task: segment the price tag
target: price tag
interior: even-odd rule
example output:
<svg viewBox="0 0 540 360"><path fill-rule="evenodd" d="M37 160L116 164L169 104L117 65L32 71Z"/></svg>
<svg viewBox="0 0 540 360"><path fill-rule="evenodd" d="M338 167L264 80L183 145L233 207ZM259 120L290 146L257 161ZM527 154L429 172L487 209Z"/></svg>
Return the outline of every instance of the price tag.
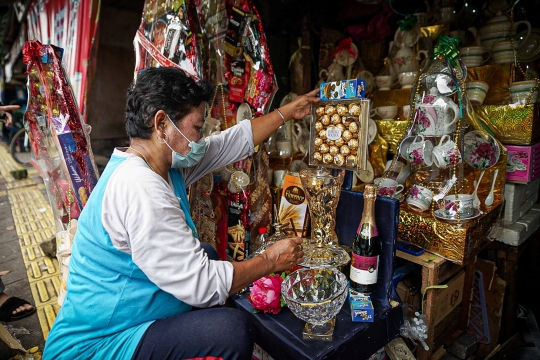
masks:
<svg viewBox="0 0 540 360"><path fill-rule="evenodd" d="M329 126L326 131L326 135L327 139L333 141L337 140L341 137L341 133L342 134L340 129L334 126Z"/></svg>

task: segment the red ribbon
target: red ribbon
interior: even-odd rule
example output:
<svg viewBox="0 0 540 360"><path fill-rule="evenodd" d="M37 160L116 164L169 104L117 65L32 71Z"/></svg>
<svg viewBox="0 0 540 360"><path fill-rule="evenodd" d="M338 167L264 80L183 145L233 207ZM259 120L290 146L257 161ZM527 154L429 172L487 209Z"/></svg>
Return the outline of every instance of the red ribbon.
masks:
<svg viewBox="0 0 540 360"><path fill-rule="evenodd" d="M44 54L44 46L37 40L28 40L30 41L26 41L25 45L24 45L22 50L23 58L23 62L25 65L30 63L33 59L33 58L37 57L41 58Z"/></svg>
<svg viewBox="0 0 540 360"><path fill-rule="evenodd" d="M357 55L357 51L351 46L352 44L352 37L347 37L349 38L341 39L337 47L334 51L330 56L331 60L332 59L338 54L342 51L346 51L355 59Z"/></svg>

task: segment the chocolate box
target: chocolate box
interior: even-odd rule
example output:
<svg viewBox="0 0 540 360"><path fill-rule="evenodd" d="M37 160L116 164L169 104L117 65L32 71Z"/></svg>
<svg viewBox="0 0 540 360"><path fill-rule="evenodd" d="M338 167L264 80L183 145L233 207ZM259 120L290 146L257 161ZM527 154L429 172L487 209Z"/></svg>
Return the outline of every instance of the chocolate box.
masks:
<svg viewBox="0 0 540 360"><path fill-rule="evenodd" d="M507 145L506 147L508 152L507 163L506 180L509 181L523 183L528 183L540 177L540 143L530 146L525 146Z"/></svg>
<svg viewBox="0 0 540 360"><path fill-rule="evenodd" d="M353 322L373 322L375 315L375 311L372 303L370 297L355 291L349 288L349 301L351 313L351 318Z"/></svg>

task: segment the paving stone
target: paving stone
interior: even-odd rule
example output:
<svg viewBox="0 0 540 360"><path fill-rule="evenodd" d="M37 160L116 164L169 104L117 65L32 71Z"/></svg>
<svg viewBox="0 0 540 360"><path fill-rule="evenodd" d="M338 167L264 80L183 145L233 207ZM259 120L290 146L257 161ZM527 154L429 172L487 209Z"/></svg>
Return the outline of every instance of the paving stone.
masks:
<svg viewBox="0 0 540 360"><path fill-rule="evenodd" d="M477 350L478 345L477 340L467 333L465 332L449 347L447 349L447 353L450 353L460 359L465 360Z"/></svg>

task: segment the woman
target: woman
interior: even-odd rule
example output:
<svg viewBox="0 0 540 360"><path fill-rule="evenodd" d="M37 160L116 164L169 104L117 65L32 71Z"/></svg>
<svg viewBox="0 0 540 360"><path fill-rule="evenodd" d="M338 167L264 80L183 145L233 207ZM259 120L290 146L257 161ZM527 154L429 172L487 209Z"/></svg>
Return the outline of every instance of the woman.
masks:
<svg viewBox="0 0 540 360"><path fill-rule="evenodd" d="M284 270L300 262L303 256L300 237L278 242L262 255L246 261L234 263L209 259L196 236L196 230L190 215L185 188L205 174L251 155L255 146L260 143L288 119L300 119L309 113L311 104L318 101L314 91L267 115L240 124L209 138L202 139L205 110L213 94L212 88L203 81L198 83L176 68L152 68L142 72L128 93L126 109L126 129L131 141L129 149L116 149L81 214L71 256L66 298L46 342L44 359L190 359L194 358L247 359L251 357L253 341L247 320L238 310L220 307L189 312L192 306L204 308L224 304L228 296L237 292L264 275Z"/></svg>

